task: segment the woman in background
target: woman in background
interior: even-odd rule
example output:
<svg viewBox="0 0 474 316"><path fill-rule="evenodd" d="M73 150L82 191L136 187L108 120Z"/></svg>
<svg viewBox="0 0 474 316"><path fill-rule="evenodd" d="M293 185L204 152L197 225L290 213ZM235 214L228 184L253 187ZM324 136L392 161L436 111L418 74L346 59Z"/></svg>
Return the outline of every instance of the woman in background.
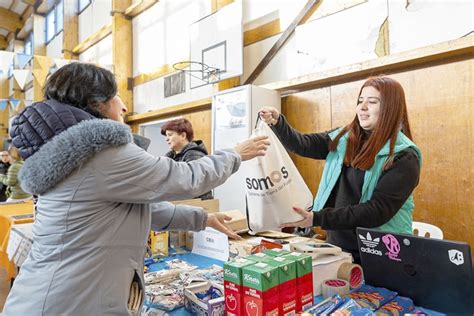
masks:
<svg viewBox="0 0 474 316"><path fill-rule="evenodd" d="M194 140L194 133L192 125L190 121L184 118L177 119L166 122L161 128L161 134L166 137L166 141L170 149L170 150L165 156L179 162L187 162L201 158L208 155L208 152L202 140ZM203 200L212 199L213 197L212 191L209 191L197 197Z"/></svg>
<svg viewBox="0 0 474 316"><path fill-rule="evenodd" d="M0 154L1 155L0 164L0 175L6 175L9 167L10 167L10 158L8 152L9 151L2 151ZM1 186L0 193L0 202L3 202L7 200L6 192L7 186L2 183L0 183L0 188Z"/></svg>
<svg viewBox="0 0 474 316"><path fill-rule="evenodd" d="M3 185L7 186L6 192L7 198L6 202L18 202L27 200L32 198L32 195L23 191L21 187L18 175L24 163L17 148L12 145L11 144L8 151L9 159L11 164L7 171L6 175L0 175L0 181ZM3 161L3 155L2 157L2 163Z"/></svg>

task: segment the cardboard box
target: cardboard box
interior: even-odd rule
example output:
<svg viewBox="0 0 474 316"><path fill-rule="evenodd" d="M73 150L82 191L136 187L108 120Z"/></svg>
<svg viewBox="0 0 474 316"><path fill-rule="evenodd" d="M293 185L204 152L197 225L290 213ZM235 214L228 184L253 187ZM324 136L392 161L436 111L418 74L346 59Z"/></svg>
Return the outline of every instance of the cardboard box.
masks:
<svg viewBox="0 0 474 316"><path fill-rule="evenodd" d="M233 218L232 219L231 221L226 222L226 225L230 227L234 232L241 233L248 232L248 229L249 230L246 216L240 211L238 210L232 210L230 211L220 212Z"/></svg>
<svg viewBox="0 0 474 316"><path fill-rule="evenodd" d="M224 287L225 297L226 315L231 316L238 316L243 315L244 305L243 278L243 273L242 268L256 263L253 261L242 258L238 258L234 260L224 263Z"/></svg>
<svg viewBox="0 0 474 316"><path fill-rule="evenodd" d="M184 288L184 295L185 307L191 314L196 315L202 316L213 315L217 316L224 315L225 309L225 297L223 296L217 298L211 299L206 302L201 301L196 295L196 293L203 292L207 291L212 286L218 289L224 294L224 290L222 286L211 282L202 282L197 284L188 286Z"/></svg>
<svg viewBox="0 0 474 316"><path fill-rule="evenodd" d="M204 200L198 199L191 199L187 200L183 200L175 201L170 202L176 205L189 205L194 206L201 207L208 213L212 213L219 212L219 200L217 199Z"/></svg>
<svg viewBox="0 0 474 316"><path fill-rule="evenodd" d="M244 311L242 315L249 316L279 316L278 277L278 268L265 263L261 262L244 267L243 268Z"/></svg>

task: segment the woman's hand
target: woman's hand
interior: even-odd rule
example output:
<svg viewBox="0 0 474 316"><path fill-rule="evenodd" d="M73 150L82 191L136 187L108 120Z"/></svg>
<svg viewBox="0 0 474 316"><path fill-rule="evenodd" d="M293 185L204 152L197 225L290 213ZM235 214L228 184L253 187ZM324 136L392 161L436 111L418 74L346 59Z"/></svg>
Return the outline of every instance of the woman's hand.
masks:
<svg viewBox="0 0 474 316"><path fill-rule="evenodd" d="M259 114L261 119L266 123L270 125L276 125L278 121L280 114L278 110L276 108L272 107L265 107L261 109L260 108Z"/></svg>
<svg viewBox="0 0 474 316"><path fill-rule="evenodd" d="M313 217L314 215L312 211L307 211L300 208L294 207L293 206L293 210L297 213L303 217L303 219L299 221L290 223L285 223L280 225L280 228L291 227L301 227L303 228L308 227L312 227L313 225Z"/></svg>
<svg viewBox="0 0 474 316"><path fill-rule="evenodd" d="M232 218L224 214L220 213L210 213L212 214L208 214L208 217L207 221L206 226L217 230L225 234L231 238L238 240L243 238L241 237L225 224L225 221L229 221L233 219Z"/></svg>
<svg viewBox="0 0 474 316"><path fill-rule="evenodd" d="M241 157L242 161L249 160L258 156L264 156L267 149L270 144L268 140L268 136L259 136L252 138L245 141L236 145L234 149Z"/></svg>

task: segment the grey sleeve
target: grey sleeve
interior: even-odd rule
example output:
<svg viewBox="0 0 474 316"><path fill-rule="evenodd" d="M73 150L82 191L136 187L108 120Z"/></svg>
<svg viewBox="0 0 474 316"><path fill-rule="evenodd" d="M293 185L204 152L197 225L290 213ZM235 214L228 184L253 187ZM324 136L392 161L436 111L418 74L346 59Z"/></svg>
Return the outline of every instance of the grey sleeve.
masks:
<svg viewBox="0 0 474 316"><path fill-rule="evenodd" d="M205 229L207 221L208 215L203 209L203 208L185 205L177 205L167 202L162 202L160 203L154 203L150 204L151 214L151 228L156 231L169 230L171 231L176 230L186 230L199 231Z"/></svg>
<svg viewBox="0 0 474 316"><path fill-rule="evenodd" d="M152 156L132 143L122 146L108 149L100 153L94 159L93 166L98 187L102 199L109 201L132 203L149 203L187 199L199 196L222 184L234 173L239 169L241 161L240 155L232 150L219 151L212 155L186 163L178 162L168 158Z"/></svg>

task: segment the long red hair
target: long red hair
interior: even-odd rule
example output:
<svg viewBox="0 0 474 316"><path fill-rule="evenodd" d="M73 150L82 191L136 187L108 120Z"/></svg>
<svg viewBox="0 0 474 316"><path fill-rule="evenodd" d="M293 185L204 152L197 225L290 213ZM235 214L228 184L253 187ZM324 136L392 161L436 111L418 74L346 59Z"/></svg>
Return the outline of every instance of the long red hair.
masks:
<svg viewBox="0 0 474 316"><path fill-rule="evenodd" d="M344 161L345 165L364 170L368 170L374 163L377 154L388 140L390 140L390 148L389 157L383 169L389 169L393 161L393 153L397 135L400 130L410 139L412 139L408 118L405 96L404 91L400 83L391 78L383 76L369 77L360 89L358 98L360 97L363 88L370 86L376 89L380 92L380 111L379 118L375 127L368 138L360 126L357 114L350 124L346 125L336 137L329 145L329 151L336 150L340 138L347 132L349 132L346 151Z"/></svg>

